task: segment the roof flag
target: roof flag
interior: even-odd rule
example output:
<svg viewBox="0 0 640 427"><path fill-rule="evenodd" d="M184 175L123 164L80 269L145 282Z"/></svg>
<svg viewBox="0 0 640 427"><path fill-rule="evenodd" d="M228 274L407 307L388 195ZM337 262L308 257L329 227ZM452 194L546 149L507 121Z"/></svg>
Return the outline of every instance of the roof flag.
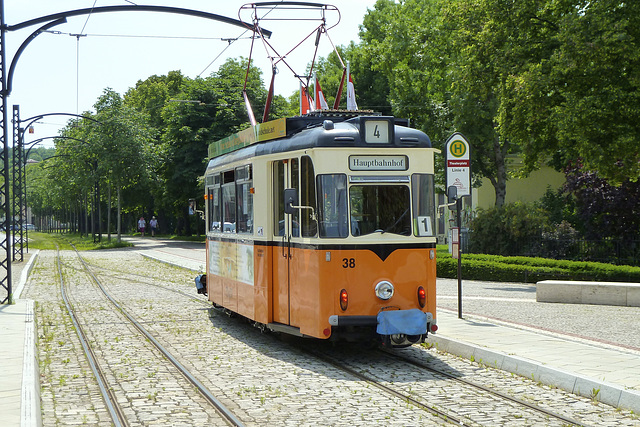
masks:
<svg viewBox="0 0 640 427"><path fill-rule="evenodd" d="M315 109L318 110L328 110L329 108L325 98L322 91L318 78L317 78L314 73L315 87Z"/></svg>
<svg viewBox="0 0 640 427"><path fill-rule="evenodd" d="M306 87L300 81L300 115L308 114L311 110L311 105L310 98L307 91Z"/></svg>
<svg viewBox="0 0 640 427"><path fill-rule="evenodd" d="M349 70L349 62L347 65L348 82L347 83L347 110L359 110L356 102L355 91L353 82L352 77Z"/></svg>

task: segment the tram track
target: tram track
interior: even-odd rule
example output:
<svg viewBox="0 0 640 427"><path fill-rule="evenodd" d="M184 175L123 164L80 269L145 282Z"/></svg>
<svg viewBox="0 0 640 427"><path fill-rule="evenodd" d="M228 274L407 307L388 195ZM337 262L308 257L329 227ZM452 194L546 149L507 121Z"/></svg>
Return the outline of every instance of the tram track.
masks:
<svg viewBox="0 0 640 427"><path fill-rule="evenodd" d="M575 426L584 426L580 422L574 419L531 403L522 400L494 388L488 387L478 383L453 374L416 361L389 350L382 349L378 352L392 359L427 371L440 376L444 378L452 380L471 387L479 391L493 395L499 398L516 404L567 424Z"/></svg>
<svg viewBox="0 0 640 427"><path fill-rule="evenodd" d="M59 249L56 244L56 265L60 282L60 292L67 311L73 323L79 340L97 383L101 394L113 422L116 427L128 425L126 417L113 391L108 385L108 381L104 372L100 365L97 361L97 357L88 340L84 329L78 321L76 313L67 295L67 284L65 283L59 251Z"/></svg>
<svg viewBox="0 0 640 427"><path fill-rule="evenodd" d="M206 317L206 308L212 304L194 291L188 272L120 254L81 253L89 269L125 309L129 311L210 389L250 425L283 425L294 420L300 425L336 424L348 420L351 425L409 425L413 424L498 425L567 425L571 423L539 414L532 415L525 409L497 398L489 405L475 395L484 394L419 368L359 346L332 347L323 341L276 339L258 334L243 321L231 320L216 313ZM47 403L52 402L59 421L69 419L68 413L82 424L84 415L73 410L85 407L97 415L83 422L98 425L114 425L99 396L97 387L77 339L68 340L72 325L68 315L56 312L63 307L59 294L44 287L54 304L41 311L42 348L51 347L40 359L52 358L51 369L45 365ZM120 343L116 343L111 331L129 323L127 319L111 317L107 311L118 314L87 274L77 255L69 251L61 251L60 267L71 284L72 304L80 307L78 323L97 328L88 333L88 340L97 345L97 358L110 358L109 366L105 366L107 380L121 382L123 371L105 347L130 347L135 352L149 344L139 333L135 343L120 332ZM419 347L414 346L397 353L428 365L532 401L576 419L587 425L596 425L589 401L578 403L570 410L574 397L560 394L529 381ZM143 356L151 366L142 371L130 353L122 356L131 367L131 379L124 378L124 384L109 385L125 406L137 397L125 395L135 387L147 394L159 389L144 378L158 363L155 356ZM364 375L363 379L303 351L298 347L319 349L357 373ZM35 271L43 277L42 286L56 286L54 251L47 256L54 268ZM194 425L224 425L198 416L191 403L182 415ZM96 317L82 311L91 292L103 302L90 302ZM69 391L67 399L83 398L82 403L67 405L62 393ZM127 415L133 425L138 419L129 406ZM432 407L442 412L436 417L421 405ZM163 406L167 398L160 392L156 406ZM65 376L68 383L67 391L59 389ZM48 425L57 425L47 414ZM376 386L376 382L387 387L388 391Z"/></svg>
<svg viewBox="0 0 640 427"><path fill-rule="evenodd" d="M319 359L335 368L348 374L370 385L375 387L385 393L400 399L430 413L440 419L444 423L453 424L463 426L468 426L472 424L465 423L463 419L443 410L441 410L418 400L406 393L401 392L378 381L364 374L356 369L348 367L344 364L324 354L314 351L309 351L308 354Z"/></svg>
<svg viewBox="0 0 640 427"><path fill-rule="evenodd" d="M492 395L501 400L507 401L548 418L557 420L563 425L582 425L579 421L507 394L455 375L429 366L388 350L381 349L378 353L392 359L396 362L406 363L420 369L428 371L442 378L459 383L475 389L479 392ZM400 399L437 417L444 423L467 426L477 424L462 417L453 412L442 409L413 397L410 393L405 393L372 378L359 372L357 368L350 368L333 359L313 352L313 356L321 359L325 362L357 378L363 382L377 388L387 394ZM112 276L114 272L118 275L125 275L129 281L135 281L145 285L155 286L171 292L175 292L206 305L211 304L203 298L195 297L184 292L164 286L135 273L120 271L94 266L96 268L103 270L100 274Z"/></svg>
<svg viewBox="0 0 640 427"><path fill-rule="evenodd" d="M101 294L110 304L114 313L121 320L115 320L110 323L125 323L143 337L142 341L153 347L152 351L156 357L153 363L155 372L147 374L151 377L161 370L158 366L169 363L174 371L187 381L227 425L242 426L242 421L218 399L175 357L121 304L116 300L82 257L76 249L75 255L80 264L80 268L67 267L85 275L100 290ZM129 426L127 411L121 403L122 395L115 392L116 386L113 379L118 377L115 372L108 373L108 367L101 367L100 357L99 353L105 349L96 350L91 343L91 332L87 330L87 325L91 324L89 316L85 319L71 301L70 292L71 285L65 281L64 268L59 251L57 251L56 260L61 289L67 310L71 318L86 356L89 362L114 425L119 426ZM103 338L106 343L109 338ZM131 407L128 412L131 417ZM97 340L93 337L94 345Z"/></svg>
<svg viewBox="0 0 640 427"><path fill-rule="evenodd" d="M509 407L512 414L508 416L513 420L520 418L526 423L568 426L583 426L581 422L569 417L509 395L494 388L488 387L447 372L416 361L385 349L381 349L372 353L393 362L389 363L380 359L372 359L365 362L348 362L328 354L323 350L304 350L303 351L377 389L387 394L400 399L439 418L444 423L465 426L474 426L508 422L508 418L487 421L483 412L500 412L499 410L493 411L489 405L499 408ZM481 395L480 400L486 405L485 410L477 412L451 409L434 394L429 392L429 383L438 383L437 388L446 390L451 395L456 395L463 399L467 399L474 394ZM426 375L414 371L408 376L422 379L423 387L419 388L405 385L405 380L389 380L400 375L391 372L405 371L405 377L407 370L400 364L405 364L414 369L429 373L428 380ZM375 360L376 367L366 364Z"/></svg>

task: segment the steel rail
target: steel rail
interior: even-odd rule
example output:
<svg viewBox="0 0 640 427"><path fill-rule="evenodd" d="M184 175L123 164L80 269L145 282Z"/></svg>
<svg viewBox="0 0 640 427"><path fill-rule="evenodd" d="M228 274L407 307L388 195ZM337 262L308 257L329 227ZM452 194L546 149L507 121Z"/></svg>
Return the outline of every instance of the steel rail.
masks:
<svg viewBox="0 0 640 427"><path fill-rule="evenodd" d="M302 351L311 355L331 365L340 370L345 372L366 383L373 386L386 393L390 394L426 411L438 417L448 423L463 426L470 426L475 424L468 424L461 419L448 413L428 405L398 391L384 385L366 376L351 368L345 366L339 362L329 357L314 351L302 349Z"/></svg>
<svg viewBox="0 0 640 427"><path fill-rule="evenodd" d="M220 401L183 365L149 332L111 296L89 267L84 259L73 245L71 245L86 271L110 302L142 333L178 370L198 391L206 400L214 406L227 422L234 426L240 427L245 425Z"/></svg>
<svg viewBox="0 0 640 427"><path fill-rule="evenodd" d="M60 280L60 287L62 296L65 306L75 328L86 357L96 380L108 411L116 427L125 426L129 425L122 409L118 403L115 395L112 389L107 386L108 382L104 373L98 363L93 349L89 346L87 338L83 328L78 321L75 311L68 298L65 288L66 288L63 276L58 244L56 246L57 254L56 259L58 272Z"/></svg>
<svg viewBox="0 0 640 427"><path fill-rule="evenodd" d="M571 425L579 426L583 426L583 424L573 419L546 409L532 403L527 402L499 391L449 373L410 359L404 357L388 350L380 349L379 351L391 358L393 358L444 377L456 381L501 398L523 406L534 411L562 421Z"/></svg>

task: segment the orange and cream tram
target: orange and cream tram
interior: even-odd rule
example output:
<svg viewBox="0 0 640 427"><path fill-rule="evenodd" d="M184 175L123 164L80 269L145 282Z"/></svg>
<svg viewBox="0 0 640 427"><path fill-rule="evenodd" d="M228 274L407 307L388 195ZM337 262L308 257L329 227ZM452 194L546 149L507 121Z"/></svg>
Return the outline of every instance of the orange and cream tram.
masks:
<svg viewBox="0 0 640 427"><path fill-rule="evenodd" d="M407 121L385 116L318 112L299 117L278 119L255 125L209 146L209 161L205 176L205 191L207 234L207 272L195 283L214 305L250 319L255 325L269 330L322 339L366 340L376 336L389 346L404 346L423 341L428 332L436 332L436 252L434 194L434 150L426 133L407 127Z"/></svg>

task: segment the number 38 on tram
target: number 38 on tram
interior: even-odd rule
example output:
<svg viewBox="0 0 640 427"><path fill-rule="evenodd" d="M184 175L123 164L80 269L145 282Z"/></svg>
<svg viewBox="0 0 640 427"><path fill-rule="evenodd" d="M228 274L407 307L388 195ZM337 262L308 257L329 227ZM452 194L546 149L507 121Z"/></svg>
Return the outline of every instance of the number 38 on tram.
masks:
<svg viewBox="0 0 640 427"><path fill-rule="evenodd" d="M320 339L363 341L374 338L389 346L405 346L423 341L429 332L436 332L436 240L434 230L434 150L426 133L408 127L407 121L388 116L318 113L299 117L279 119L256 125L209 146L209 161L205 176L205 191L207 234L207 273L196 278L196 285L214 305L247 318L263 329Z"/></svg>

